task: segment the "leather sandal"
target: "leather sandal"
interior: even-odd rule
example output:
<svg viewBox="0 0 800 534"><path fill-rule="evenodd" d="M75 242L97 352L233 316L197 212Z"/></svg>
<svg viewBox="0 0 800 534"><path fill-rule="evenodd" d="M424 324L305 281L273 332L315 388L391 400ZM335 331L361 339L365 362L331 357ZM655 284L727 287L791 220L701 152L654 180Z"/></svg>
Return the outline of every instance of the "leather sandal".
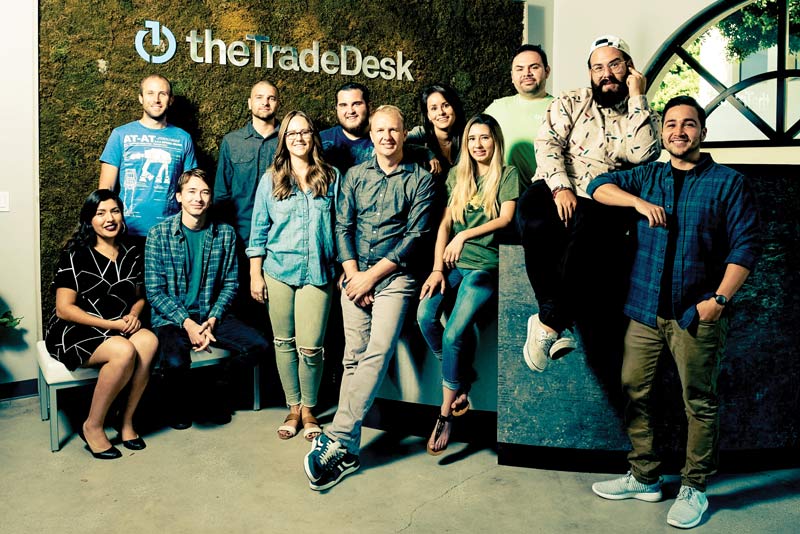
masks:
<svg viewBox="0 0 800 534"><path fill-rule="evenodd" d="M304 428L303 433L303 437L309 442L321 434L322 430L319 425L318 420L312 415L302 418L302 424Z"/></svg>
<svg viewBox="0 0 800 534"><path fill-rule="evenodd" d="M446 450L449 443L449 436L448 439L448 443L443 448L436 450L431 447L431 440L435 445L442 433L445 425L451 423L453 418L452 415L445 416L440 414L437 418L432 439L429 439L426 446L428 454L433 456L437 456L441 454Z"/></svg>
<svg viewBox="0 0 800 534"><path fill-rule="evenodd" d="M465 414L470 408L470 403L467 394L464 394L465 400L461 403L453 403L456 405L452 407L451 415L455 417L459 417Z"/></svg>
<svg viewBox="0 0 800 534"><path fill-rule="evenodd" d="M290 439L296 435L299 428L301 418L299 414L293 413L289 413L286 417L283 425L279 426L277 430L279 438L283 440ZM280 434L284 431L287 435Z"/></svg>

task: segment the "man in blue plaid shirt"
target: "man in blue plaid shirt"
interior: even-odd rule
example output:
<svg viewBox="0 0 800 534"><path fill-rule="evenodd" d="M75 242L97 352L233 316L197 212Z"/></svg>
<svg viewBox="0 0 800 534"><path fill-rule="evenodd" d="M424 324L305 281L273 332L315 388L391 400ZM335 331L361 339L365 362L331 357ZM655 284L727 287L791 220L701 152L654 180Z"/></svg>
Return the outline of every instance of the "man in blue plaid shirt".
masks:
<svg viewBox="0 0 800 534"><path fill-rule="evenodd" d="M596 201L609 205L632 207L642 216L637 223L638 244L625 311L631 320L625 337L621 384L628 397L626 424L633 451L629 454L630 470L623 478L593 484L592 489L598 496L614 500L633 498L651 502L661 500L661 464L653 447L652 390L658 359L664 347L668 347L678 368L688 422L686 460L681 476L682 487L668 514L667 523L680 528L692 528L700 522L708 504L705 493L707 478L717 470L719 424L717 382L729 320L730 302L753 269L760 254L757 211L753 195L744 177L733 169L715 163L709 155L699 151L706 134L704 109L692 98L683 96L670 99L663 111L662 143L670 155L670 163L655 162L626 171L601 174L586 189Z"/></svg>
<svg viewBox="0 0 800 534"><path fill-rule="evenodd" d="M180 213L165 220L150 229L145 245L145 282L147 298L152 308L152 327L159 339L160 365L165 374L172 399L172 417L170 423L173 428L184 429L191 426L192 419L187 390L192 351L210 350L211 345L230 350L237 354L225 362L226 367L217 379L217 399L212 411L212 420L220 424L230 421L231 412L227 388L231 368L252 367L268 348L267 342L256 330L244 324L229 312L237 287L237 262L235 246L236 234L231 226L209 220L208 211L211 205L211 187L203 170L194 169L181 174L176 186L176 198L181 207Z"/></svg>

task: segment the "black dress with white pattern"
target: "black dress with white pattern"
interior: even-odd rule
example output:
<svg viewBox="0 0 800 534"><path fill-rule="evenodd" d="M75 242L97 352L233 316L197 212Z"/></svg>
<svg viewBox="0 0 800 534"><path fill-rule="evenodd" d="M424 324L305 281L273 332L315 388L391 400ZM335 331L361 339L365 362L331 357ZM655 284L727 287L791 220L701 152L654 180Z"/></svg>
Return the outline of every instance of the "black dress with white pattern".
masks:
<svg viewBox="0 0 800 534"><path fill-rule="evenodd" d="M73 252L62 251L52 289L68 288L77 292L76 305L89 314L108 320L117 320L127 314L138 299L138 291L143 284L142 256L139 249L131 245L119 244L119 253L115 262L90 247L81 248ZM58 318L54 310L46 329L45 342L52 357L60 361L70 370L74 370L84 364L91 356L100 344L110 337L121 334L116 330L109 330L75 323Z"/></svg>

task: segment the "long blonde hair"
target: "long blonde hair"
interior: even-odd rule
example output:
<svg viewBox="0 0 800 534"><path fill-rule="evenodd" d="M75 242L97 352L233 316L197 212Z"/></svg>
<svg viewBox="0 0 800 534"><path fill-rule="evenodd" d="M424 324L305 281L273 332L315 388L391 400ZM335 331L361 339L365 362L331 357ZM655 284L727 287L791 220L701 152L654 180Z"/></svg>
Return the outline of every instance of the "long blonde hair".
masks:
<svg viewBox="0 0 800 534"><path fill-rule="evenodd" d="M286 143L286 131L291 120L297 116L304 118L307 122L312 133L312 149L309 155L309 168L306 180L315 197L327 195L328 187L335 179L335 171L332 166L326 163L322 156L322 145L320 136L310 117L303 112L295 110L287 113L281 124L278 135L278 146L271 169L273 182L273 194L276 199L283 200L292 194L293 187L296 183L291 166L290 156Z"/></svg>
<svg viewBox="0 0 800 534"><path fill-rule="evenodd" d="M470 119L467 123L463 134L459 160L455 168L456 182L452 190L448 204L450 208L452 220L461 224L465 224L465 215L466 206L478 192L477 183L477 164L469 152L469 135L471 127L476 124L484 125L488 127L494 143L494 151L489 166L489 170L483 178L483 187L478 202L491 220L498 217L500 208L497 198L498 191L503 171L504 151L504 139L500 128L497 122L492 116L485 114L478 114Z"/></svg>

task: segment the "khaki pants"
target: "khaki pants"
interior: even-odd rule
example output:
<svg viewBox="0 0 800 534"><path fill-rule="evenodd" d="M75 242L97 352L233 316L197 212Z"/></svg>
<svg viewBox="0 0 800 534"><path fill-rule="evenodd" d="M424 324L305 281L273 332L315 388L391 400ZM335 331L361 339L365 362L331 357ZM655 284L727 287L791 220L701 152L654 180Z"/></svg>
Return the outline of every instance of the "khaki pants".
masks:
<svg viewBox="0 0 800 534"><path fill-rule="evenodd" d="M707 477L715 473L718 460L718 431L719 427L717 383L728 326L727 316L716 322L700 321L696 329L681 330L676 320L657 319L657 327L653 328L631 320L626 334L622 370L622 387L629 400L626 410L627 431L633 448L628 457L634 477L642 483L656 483L660 474L661 463L656 455L653 444L653 426L651 419L653 400L651 394L659 356L666 345L676 364L682 387L682 394L688 422L688 430L685 465L681 473L682 484L705 492Z"/></svg>

